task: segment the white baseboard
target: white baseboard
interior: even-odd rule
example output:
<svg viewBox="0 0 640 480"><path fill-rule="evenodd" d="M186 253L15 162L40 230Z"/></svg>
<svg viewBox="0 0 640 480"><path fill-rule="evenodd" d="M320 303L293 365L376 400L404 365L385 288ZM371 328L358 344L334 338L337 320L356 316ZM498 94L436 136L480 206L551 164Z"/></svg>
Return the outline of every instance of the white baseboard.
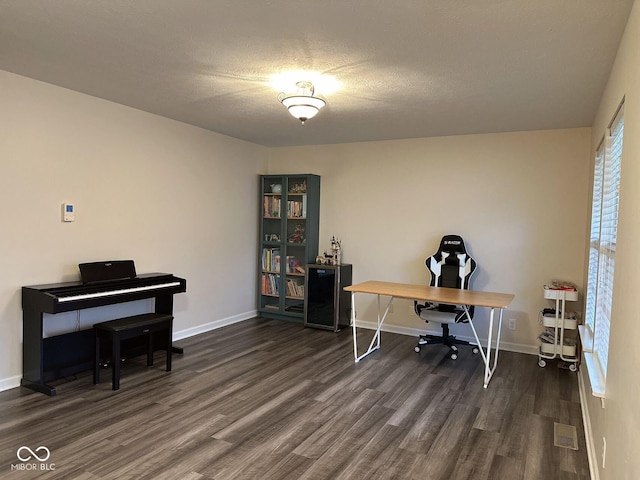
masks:
<svg viewBox="0 0 640 480"><path fill-rule="evenodd" d="M399 334L417 337L425 334L442 335L442 330L426 330L409 327L383 324L381 330L386 332ZM538 355L538 346L527 345L501 341L500 348L502 350L533 355ZM374 330L377 328L377 322L365 321L356 320L356 326L367 329ZM461 340L475 343L475 338L472 336L455 335ZM486 346L486 338L480 338L481 343ZM495 346L495 342L492 344Z"/></svg>
<svg viewBox="0 0 640 480"><path fill-rule="evenodd" d="M19 387L20 385L21 376L16 376L7 378L3 379L0 379L0 391L8 390L12 388Z"/></svg>
<svg viewBox="0 0 640 480"><path fill-rule="evenodd" d="M173 341L179 340L203 333L246 320L257 316L257 310L251 311L218 320L194 327L179 331L173 333ZM0 380L0 391L4 391L13 388L19 387L20 385L21 376L15 376Z"/></svg>
<svg viewBox="0 0 640 480"><path fill-rule="evenodd" d="M584 372L578 372L578 376L579 392L582 414L586 445L591 480L599 480L599 471L597 467L597 459L594 440L591 426L591 422L588 407L588 394L586 390L586 386L582 376Z"/></svg>
<svg viewBox="0 0 640 480"><path fill-rule="evenodd" d="M251 311L218 320L194 327L179 331L173 333L173 341L179 340L203 333L205 333L219 328L246 320L257 316L257 310Z"/></svg>

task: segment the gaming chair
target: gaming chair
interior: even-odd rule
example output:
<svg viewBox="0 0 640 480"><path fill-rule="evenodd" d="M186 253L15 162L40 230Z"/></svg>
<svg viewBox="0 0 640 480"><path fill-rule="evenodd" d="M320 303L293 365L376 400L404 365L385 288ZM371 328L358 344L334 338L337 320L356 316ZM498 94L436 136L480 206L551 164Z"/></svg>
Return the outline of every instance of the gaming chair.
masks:
<svg viewBox="0 0 640 480"><path fill-rule="evenodd" d="M463 238L457 235L445 235L441 240L438 251L426 259L426 266L431 275L430 286L463 289L469 289L469 281L476 268L476 261L467 253ZM442 336L428 335L420 335L415 351L419 353L423 345L442 343L450 348L450 359L456 360L458 351L456 344L473 346L472 352L476 355L479 351L477 345L461 340L457 340L454 336L449 334L449 325L456 323L468 323L469 320L466 315L463 306L428 302L422 304L416 301L413 306L416 314L426 322L440 323L442 327ZM468 305L467 310L472 318L474 307Z"/></svg>

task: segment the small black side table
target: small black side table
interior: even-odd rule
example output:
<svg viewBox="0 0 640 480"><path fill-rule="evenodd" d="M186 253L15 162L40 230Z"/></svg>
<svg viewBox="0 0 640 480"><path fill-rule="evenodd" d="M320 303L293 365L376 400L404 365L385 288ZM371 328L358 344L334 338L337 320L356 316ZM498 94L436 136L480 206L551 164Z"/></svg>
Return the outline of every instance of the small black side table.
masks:
<svg viewBox="0 0 640 480"><path fill-rule="evenodd" d="M352 284L352 264L331 265L307 264L305 270L305 299L304 326L326 329L338 332L343 327L349 326L351 310L351 296L348 292L344 292L343 288Z"/></svg>

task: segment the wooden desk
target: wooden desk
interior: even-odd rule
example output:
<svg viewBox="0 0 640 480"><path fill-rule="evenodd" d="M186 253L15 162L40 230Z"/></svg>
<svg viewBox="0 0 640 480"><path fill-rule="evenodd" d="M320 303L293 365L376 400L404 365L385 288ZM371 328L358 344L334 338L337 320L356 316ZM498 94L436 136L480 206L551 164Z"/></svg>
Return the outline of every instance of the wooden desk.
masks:
<svg viewBox="0 0 640 480"><path fill-rule="evenodd" d="M362 283L345 287L345 291L351 292L352 299L351 323L353 331L354 356L356 363L374 351L380 348L380 331L395 298L451 304L462 305L476 340L483 360L485 364L484 379L484 388L486 388L497 366L503 312L509 305L514 298L513 294L494 293L429 286L377 281L368 281ZM363 355L358 355L356 336L356 318L355 293L375 294L378 298L378 319L376 331L367 351ZM483 348L468 310L468 306L473 306L490 308L490 319L487 346ZM499 311L495 349L493 353L493 363L491 363L492 346L491 346L494 327L494 315L497 309ZM380 296L390 297L382 316L381 314Z"/></svg>

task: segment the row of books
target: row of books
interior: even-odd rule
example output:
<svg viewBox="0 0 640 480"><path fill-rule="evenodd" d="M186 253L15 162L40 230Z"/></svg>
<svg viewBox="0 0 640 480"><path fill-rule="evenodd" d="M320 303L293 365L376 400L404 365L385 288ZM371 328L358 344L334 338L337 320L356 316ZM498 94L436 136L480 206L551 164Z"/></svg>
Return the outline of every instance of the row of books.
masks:
<svg viewBox="0 0 640 480"><path fill-rule="evenodd" d="M302 284L297 283L296 281L292 279L288 279L287 282L287 295L295 297L304 297L304 285Z"/></svg>
<svg viewBox="0 0 640 480"><path fill-rule="evenodd" d="M280 271L280 259L281 257L280 252L280 248L264 248L262 252L262 271Z"/></svg>
<svg viewBox="0 0 640 480"><path fill-rule="evenodd" d="M306 197L305 195L301 201L295 201L291 200L287 202L287 214L288 218L306 218Z"/></svg>
<svg viewBox="0 0 640 480"><path fill-rule="evenodd" d="M281 198L267 195L263 195L263 210L265 218L281 218Z"/></svg>
<svg viewBox="0 0 640 480"><path fill-rule="evenodd" d="M261 290L263 295L279 295L279 289L280 279L279 275L273 274L262 274L262 286Z"/></svg>
<svg viewBox="0 0 640 480"><path fill-rule="evenodd" d="M286 262L285 269L286 273L294 273L303 274L305 273L305 269L301 262L297 257L293 256L286 256Z"/></svg>
<svg viewBox="0 0 640 480"><path fill-rule="evenodd" d="M279 272L281 265L281 259L280 248L264 248L262 254L262 271ZM296 256L285 256L285 273L293 273L304 274L305 270L301 261Z"/></svg>
<svg viewBox="0 0 640 480"><path fill-rule="evenodd" d="M272 295L276 296L279 295L280 281L280 276L276 274L271 274L267 273L262 275L262 286L261 291L263 295ZM287 279L287 295L293 297L304 298L304 284L299 283L293 279Z"/></svg>
<svg viewBox="0 0 640 480"><path fill-rule="evenodd" d="M263 198L263 210L265 218L281 218L282 214L282 202L280 197L269 196L265 195ZM304 196L302 201L292 200L287 201L287 218L306 218L307 208L306 196Z"/></svg>

